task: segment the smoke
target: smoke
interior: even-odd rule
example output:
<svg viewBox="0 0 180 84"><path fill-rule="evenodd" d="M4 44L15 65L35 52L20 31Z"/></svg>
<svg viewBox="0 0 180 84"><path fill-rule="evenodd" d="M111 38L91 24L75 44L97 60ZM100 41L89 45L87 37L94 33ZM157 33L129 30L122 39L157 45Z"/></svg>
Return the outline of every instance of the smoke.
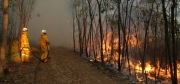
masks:
<svg viewBox="0 0 180 84"><path fill-rule="evenodd" d="M71 10L69 6L71 4L66 1L68 0L36 0L34 7L34 8L31 14L31 18L28 24L29 34L29 39L31 44L38 44L38 40L42 29L45 29L47 32L47 36L48 36L52 46L58 46L72 49L73 44L72 31L72 25Z"/></svg>

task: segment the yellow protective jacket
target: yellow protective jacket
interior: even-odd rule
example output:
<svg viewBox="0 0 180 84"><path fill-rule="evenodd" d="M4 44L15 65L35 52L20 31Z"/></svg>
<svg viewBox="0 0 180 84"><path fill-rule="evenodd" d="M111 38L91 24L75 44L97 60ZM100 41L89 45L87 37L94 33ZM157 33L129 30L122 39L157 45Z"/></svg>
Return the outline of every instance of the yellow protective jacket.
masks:
<svg viewBox="0 0 180 84"><path fill-rule="evenodd" d="M39 43L41 47L42 52L43 51L47 51L48 49L49 42L48 37L44 34L42 33L39 39Z"/></svg>
<svg viewBox="0 0 180 84"><path fill-rule="evenodd" d="M28 33L26 32L22 32L21 39L21 46L20 47L21 49L26 48L30 48L29 42L28 39Z"/></svg>

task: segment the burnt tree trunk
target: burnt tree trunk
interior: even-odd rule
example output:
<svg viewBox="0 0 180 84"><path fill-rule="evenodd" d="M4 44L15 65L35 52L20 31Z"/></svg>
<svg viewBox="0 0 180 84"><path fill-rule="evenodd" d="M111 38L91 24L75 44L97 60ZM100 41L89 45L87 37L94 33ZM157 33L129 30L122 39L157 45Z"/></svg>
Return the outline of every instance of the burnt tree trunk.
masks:
<svg viewBox="0 0 180 84"><path fill-rule="evenodd" d="M101 46L100 51L101 55L101 59L102 65L104 63L104 59L103 50L103 31L102 22L101 9L102 0L98 1L100 0L96 0L98 5L98 10L99 18L98 22L99 20L100 32L100 48Z"/></svg>
<svg viewBox="0 0 180 84"><path fill-rule="evenodd" d="M118 13L118 24L117 22L118 28L118 40L119 38L118 43L118 71L121 71L121 46L120 43L121 45L120 41L121 43L120 38L120 23L122 26L121 21L122 23L121 18L121 17L120 13L121 15L120 10L120 6L121 0L119 0L117 1Z"/></svg>
<svg viewBox="0 0 180 84"><path fill-rule="evenodd" d="M165 32L165 53L167 57L169 60L169 64L170 70L171 78L172 82L174 78L173 76L172 67L172 60L170 55L170 51L169 38L169 34L168 29L169 31L168 25L169 27L167 17L166 11L167 13L165 5L165 0L161 0L162 4L162 9L164 21L165 23L164 24L165 30L164 34Z"/></svg>
<svg viewBox="0 0 180 84"><path fill-rule="evenodd" d="M175 35L175 29L176 31L175 24L175 19L174 21L175 16L175 12L173 11L175 11L176 1L174 0L172 0L173 3L171 9L171 30L172 28L171 32L172 44L172 55L173 63L172 61L173 65L173 70L174 68L173 72L173 74L174 72L173 77L174 75L172 83L175 84L177 84L178 83L177 78L177 56L176 52L177 54L176 49L176 43L175 38L176 40Z"/></svg>

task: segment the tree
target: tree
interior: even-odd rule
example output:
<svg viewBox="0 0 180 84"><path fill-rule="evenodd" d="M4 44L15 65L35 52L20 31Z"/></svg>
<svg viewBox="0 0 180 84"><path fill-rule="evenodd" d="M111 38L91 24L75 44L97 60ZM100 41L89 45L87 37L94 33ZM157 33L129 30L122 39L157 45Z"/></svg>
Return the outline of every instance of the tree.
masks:
<svg viewBox="0 0 180 84"><path fill-rule="evenodd" d="M162 9L164 20L165 30L164 34L165 32L165 49L166 55L168 58L170 70L172 84L176 84L178 83L177 80L177 54L176 45L177 45L176 41L175 32L177 31L175 26L175 22L176 24L174 17L175 19L175 9L177 5L177 2L174 0L172 0L172 4L171 7L168 7L171 8L171 15L169 15L171 19L171 21L167 19L168 15L167 12L168 8L166 6L165 8L165 2L166 2L165 0L161 0L162 5ZM170 26L169 25L169 21L171 22ZM170 29L171 27L171 32L170 34ZM172 48L170 47L171 45L172 47ZM171 38L170 37L171 34Z"/></svg>
<svg viewBox="0 0 180 84"><path fill-rule="evenodd" d="M0 21L1 19L0 24L0 42L2 42L2 32L3 28L2 27L2 23L3 11L3 0L0 0Z"/></svg>
<svg viewBox="0 0 180 84"><path fill-rule="evenodd" d="M172 0L171 13L171 30L172 28L171 32L172 44L172 55L173 63L172 61L174 71L173 69L173 75L172 79L173 77L172 83L174 84L178 84L177 73L177 55L176 44L177 46L176 41L175 32L177 31L175 27L175 22L176 24L174 17L175 19L175 9L177 5L177 1L176 0Z"/></svg>
<svg viewBox="0 0 180 84"><path fill-rule="evenodd" d="M6 68L5 67L6 57L5 59L7 50L6 47L7 49L7 39L8 25L8 0L4 0L3 7L4 5L4 9L3 22L3 36L1 48L0 57L0 62L1 66L0 69L1 67L0 73L2 73L2 69Z"/></svg>
<svg viewBox="0 0 180 84"><path fill-rule="evenodd" d="M154 72L153 72L155 80L158 80L161 75L161 69L166 69L167 74L171 73L171 77L172 83L176 83L177 67L177 51L179 31L177 27L177 22L178 23L177 19L178 11L177 1L169 0L171 1L163 0L160 1L156 0L97 0L93 1L91 0L87 0L83 3L80 3L78 8L75 14L79 17L75 20L77 27L79 30L78 32L80 36L79 43L81 44L80 51L86 48L88 53L93 50L95 61L98 57L97 61L108 64L112 62L113 67L119 71L124 70L129 70L129 74L136 74L136 70L135 68L136 64L140 64L141 72L137 72L142 75L146 83L148 83L148 76L149 72L147 72L147 64L149 61L154 68ZM87 11L82 11L82 9L86 9L86 6L89 10L87 15ZM74 0L76 2L83 0ZM111 37L107 37L109 32L110 36ZM87 40L85 40L85 36L87 36ZM82 17L87 16L85 19ZM83 4L85 8L82 8ZM87 30L87 32L84 31ZM165 50L162 49L165 48Z"/></svg>
<svg viewBox="0 0 180 84"><path fill-rule="evenodd" d="M121 21L122 23L121 18L121 17L120 13L121 15L120 10L120 6L121 0L119 0L117 1L118 13L118 39L119 37L118 44L118 71L121 71L121 59L120 61L121 57L120 54L121 56L121 45L120 36L121 38L120 28L122 24Z"/></svg>
<svg viewBox="0 0 180 84"><path fill-rule="evenodd" d="M94 29L93 25L94 17L95 17L93 13L92 5L92 1L91 0L87 0L88 4L88 7L89 11L88 9L90 21L89 29L88 40L87 44L88 42L90 51L88 51L89 53L93 52L94 55L93 55L95 59L96 62L95 50L95 46L93 46L94 42L93 38L94 40L94 35L93 31Z"/></svg>
<svg viewBox="0 0 180 84"><path fill-rule="evenodd" d="M102 4L102 0L98 1L100 0L96 0L98 5L98 9L99 19L98 18L99 23L100 35L100 48L101 46L100 51L101 55L101 59L102 65L104 63L104 59L103 50L103 28L102 23L102 19L101 15L102 17L101 12Z"/></svg>

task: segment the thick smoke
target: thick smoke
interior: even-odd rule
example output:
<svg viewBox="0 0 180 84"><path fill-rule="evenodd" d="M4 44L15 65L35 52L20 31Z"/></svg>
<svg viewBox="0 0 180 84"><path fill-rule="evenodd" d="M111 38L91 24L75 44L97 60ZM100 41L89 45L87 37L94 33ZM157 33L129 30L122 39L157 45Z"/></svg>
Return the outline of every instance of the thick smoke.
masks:
<svg viewBox="0 0 180 84"><path fill-rule="evenodd" d="M32 44L38 44L38 40L42 29L43 29L47 30L47 34L51 43L51 45L63 47L72 49L73 44L72 37L72 25L71 12L68 1L66 0L36 0L33 11L32 10L31 18L28 25L29 33L29 37L31 45Z"/></svg>

